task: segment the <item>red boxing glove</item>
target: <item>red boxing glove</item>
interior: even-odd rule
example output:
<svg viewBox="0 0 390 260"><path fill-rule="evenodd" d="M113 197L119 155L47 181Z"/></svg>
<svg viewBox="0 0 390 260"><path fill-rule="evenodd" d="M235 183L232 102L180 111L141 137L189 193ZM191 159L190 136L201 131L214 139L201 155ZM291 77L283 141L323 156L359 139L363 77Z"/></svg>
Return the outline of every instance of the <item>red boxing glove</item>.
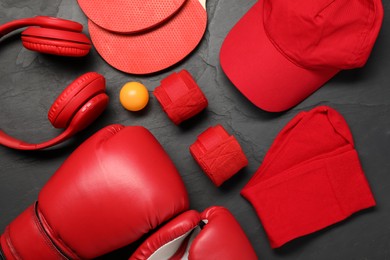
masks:
<svg viewBox="0 0 390 260"><path fill-rule="evenodd" d="M191 210L183 213L162 227L148 238L134 253L129 260L160 259L164 259L177 260L182 259L197 260L212 259L235 260L239 259L252 260L256 260L257 257L248 239L233 215L226 209L222 207L214 207L207 208L201 215L197 211Z"/></svg>
<svg viewBox="0 0 390 260"><path fill-rule="evenodd" d="M95 258L134 242L148 232L179 213L188 209L188 197L183 183L175 167L161 146L148 130L142 127L125 127L121 125L112 125L102 129L77 148L56 172L40 192L38 202L31 206L8 225L0 240L0 245L6 259L88 259Z"/></svg>
<svg viewBox="0 0 390 260"><path fill-rule="evenodd" d="M201 134L198 137L195 143L190 146L190 152L193 157L216 186L220 186L224 182L231 177L248 164L248 161L239 144L233 135L231 137L221 125L217 125L217 126L209 128Z"/></svg>
<svg viewBox="0 0 390 260"><path fill-rule="evenodd" d="M186 120L194 116L207 107L208 102L205 96L190 74L185 70L183 70L178 73L174 73L161 81L161 85L155 89L153 93L170 119L177 125Z"/></svg>
<svg viewBox="0 0 390 260"><path fill-rule="evenodd" d="M336 111L330 107L320 106L308 112L302 112L289 122L277 137L264 159L262 164L250 181L240 193L251 202L261 220L273 248L279 247L291 240L319 230L345 219L355 212L374 206L375 202L369 186L362 170L349 128L343 117Z"/></svg>

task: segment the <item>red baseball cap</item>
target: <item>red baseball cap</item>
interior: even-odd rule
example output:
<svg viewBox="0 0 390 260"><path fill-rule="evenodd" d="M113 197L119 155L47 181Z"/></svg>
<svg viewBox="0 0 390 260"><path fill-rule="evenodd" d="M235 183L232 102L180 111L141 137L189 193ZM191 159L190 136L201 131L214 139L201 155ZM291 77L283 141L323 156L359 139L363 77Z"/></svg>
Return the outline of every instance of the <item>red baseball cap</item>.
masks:
<svg viewBox="0 0 390 260"><path fill-rule="evenodd" d="M252 103L266 111L277 112L289 109L297 104L310 95L341 70L361 67L366 63L379 32L383 18L383 9L381 0L260 0L251 8L229 33L222 46L220 54L221 67L232 82Z"/></svg>

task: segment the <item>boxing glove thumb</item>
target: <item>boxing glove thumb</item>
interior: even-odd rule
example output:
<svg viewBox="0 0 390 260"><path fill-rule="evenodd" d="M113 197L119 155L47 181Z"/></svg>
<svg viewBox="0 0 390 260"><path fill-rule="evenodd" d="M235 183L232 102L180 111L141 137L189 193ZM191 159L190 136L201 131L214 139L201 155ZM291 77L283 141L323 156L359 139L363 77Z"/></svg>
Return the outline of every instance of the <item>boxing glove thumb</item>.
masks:
<svg viewBox="0 0 390 260"><path fill-rule="evenodd" d="M191 210L183 213L163 226L146 240L142 244L133 254L129 260L152 260L163 259L178 260L180 259L199 260L215 259L232 260L243 259L247 260L258 259L247 237L234 217L226 208L213 206L207 209L201 215L197 211Z"/></svg>

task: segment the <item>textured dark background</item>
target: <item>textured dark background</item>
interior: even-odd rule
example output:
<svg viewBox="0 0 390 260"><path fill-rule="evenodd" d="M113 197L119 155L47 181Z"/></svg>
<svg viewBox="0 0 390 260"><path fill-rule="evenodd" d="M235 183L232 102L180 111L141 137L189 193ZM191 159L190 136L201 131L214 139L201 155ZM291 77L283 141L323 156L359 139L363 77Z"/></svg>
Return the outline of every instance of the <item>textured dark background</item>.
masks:
<svg viewBox="0 0 390 260"><path fill-rule="evenodd" d="M248 236L260 259L390 259L390 40L390 0L383 0L385 17L382 29L369 61L364 68L340 73L314 94L299 105L284 113L274 114L265 112L255 107L238 92L223 73L219 64L219 51L224 37L244 13L254 4L256 0L210 0L208 4L209 22L205 36L197 49L183 61L163 72L154 75L142 77L124 74L107 65L93 49L88 57L81 59L62 58L34 53L23 49L18 33L0 41L0 120L2 129L16 137L32 142L38 142L56 136L60 131L53 128L47 119L47 111L59 93L76 77L88 71L96 71L106 76L108 91L111 101L107 110L93 125L64 144L46 151L22 152L0 147L0 231L37 198L38 192L60 165L78 145L103 126L113 123L145 126L157 137L176 164L189 191L192 209L202 210L211 205L221 205L230 209ZM309 109L320 104L326 104L336 109L345 116L353 134L363 167L377 201L377 207L357 214L345 221L319 232L294 241L277 250L271 249L261 224L249 203L240 196L239 192L260 165L274 138L284 125L300 111ZM190 71L207 96L210 104L207 110L179 127L170 122L152 95L147 109L139 113L126 112L117 100L120 88L126 81L139 81L145 84L151 92L167 74L184 68ZM249 159L249 165L220 188L216 188L202 172L189 153L188 148L195 140L197 135L208 127L219 123L237 137ZM72 19L83 23L87 33L86 18L74 0L0 0L0 24L19 18L37 15L48 15ZM126 257L126 250L106 257L112 258Z"/></svg>

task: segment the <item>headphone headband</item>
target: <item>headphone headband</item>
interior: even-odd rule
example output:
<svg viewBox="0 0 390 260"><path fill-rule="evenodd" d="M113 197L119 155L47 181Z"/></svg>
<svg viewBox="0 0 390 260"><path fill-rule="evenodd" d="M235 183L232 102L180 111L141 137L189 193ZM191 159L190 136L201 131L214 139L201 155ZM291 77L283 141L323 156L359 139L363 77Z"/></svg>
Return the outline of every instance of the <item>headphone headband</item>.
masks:
<svg viewBox="0 0 390 260"><path fill-rule="evenodd" d="M82 32L83 27L80 23L72 21L59 18L52 17L46 16L35 16L37 17L19 19L19 20L12 21L0 26L0 38L11 32L18 29L29 26L37 26L55 29L63 30L67 30L77 32Z"/></svg>
<svg viewBox="0 0 390 260"><path fill-rule="evenodd" d="M31 144L15 138L7 134L3 131L0 128L0 142L1 144L10 148L21 150L36 150L45 148L50 147L59 143L65 140L72 135L71 130L72 129L68 128L58 136L55 138L45 142L37 144Z"/></svg>
<svg viewBox="0 0 390 260"><path fill-rule="evenodd" d="M0 144L10 148L21 150L37 150L47 148L53 146L62 142L69 138L76 133L82 130L92 123L100 114L104 111L108 104L108 98L105 93L101 93L89 100L79 111L73 118L66 130L56 137L50 140L41 143L35 144L25 142L21 140L15 138L9 135L0 129ZM97 84L101 87L106 87L97 82Z"/></svg>
<svg viewBox="0 0 390 260"><path fill-rule="evenodd" d="M108 97L105 93L105 80L103 76L94 72L90 72L81 76L66 88L55 102L55 106L50 108L49 114L55 115L56 122L52 123L55 128L67 128L60 135L48 141L37 144L31 144L10 136L0 129L0 144L12 148L22 150L36 150L46 148L62 142L86 127L100 115L106 107L108 103ZM83 26L77 22L56 18L44 16L38 16L31 18L25 18L10 22L0 26L0 37L5 35L17 29L24 27L31 26L22 33L22 43L25 48L42 53L64 56L78 57L85 56L89 51L91 47L90 41L85 35L81 33Z"/></svg>

